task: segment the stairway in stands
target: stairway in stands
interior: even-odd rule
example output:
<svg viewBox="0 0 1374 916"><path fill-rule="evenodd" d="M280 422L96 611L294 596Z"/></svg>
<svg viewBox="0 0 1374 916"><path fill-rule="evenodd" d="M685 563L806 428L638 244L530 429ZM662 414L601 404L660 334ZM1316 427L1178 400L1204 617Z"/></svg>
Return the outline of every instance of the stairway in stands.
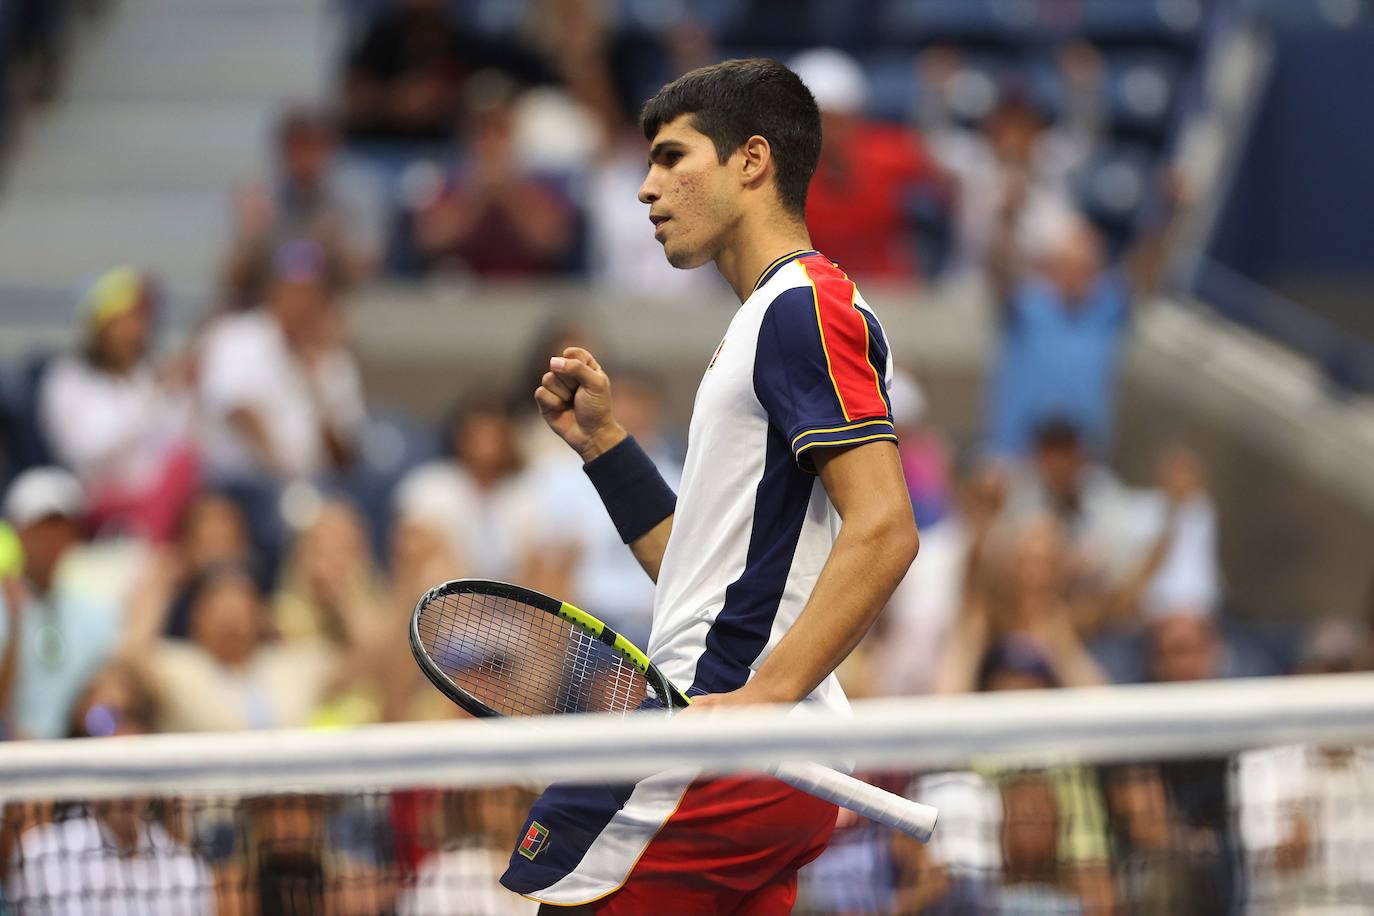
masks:
<svg viewBox="0 0 1374 916"><path fill-rule="evenodd" d="M274 113L285 100L320 97L334 56L329 0L119 0L96 30L85 37L60 99L25 132L0 195L0 284L40 291L72 290L103 268L124 262L156 270L184 302L199 298L210 290L228 230L228 191L235 180L261 172L268 160L268 141Z"/></svg>

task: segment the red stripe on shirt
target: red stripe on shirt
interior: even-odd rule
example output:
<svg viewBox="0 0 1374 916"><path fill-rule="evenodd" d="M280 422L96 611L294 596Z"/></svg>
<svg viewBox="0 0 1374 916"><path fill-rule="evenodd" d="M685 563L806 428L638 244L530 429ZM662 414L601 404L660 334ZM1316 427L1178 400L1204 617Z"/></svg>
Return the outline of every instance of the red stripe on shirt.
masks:
<svg viewBox="0 0 1374 916"><path fill-rule="evenodd" d="M815 288L817 318L833 385L846 420L887 415L888 407L882 396L878 371L869 358L868 326L855 303L856 285L831 262L820 254L798 259Z"/></svg>

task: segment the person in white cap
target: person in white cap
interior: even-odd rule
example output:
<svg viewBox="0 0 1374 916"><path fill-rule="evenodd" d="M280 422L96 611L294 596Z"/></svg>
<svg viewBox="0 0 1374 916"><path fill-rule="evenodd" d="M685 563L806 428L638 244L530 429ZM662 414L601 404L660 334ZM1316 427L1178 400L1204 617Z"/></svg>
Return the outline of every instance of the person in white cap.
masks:
<svg viewBox="0 0 1374 916"><path fill-rule="evenodd" d="M71 711L89 679L113 652L119 635L120 613L117 601L105 602L64 585L63 563L82 540L78 521L84 496L80 483L69 472L52 466L29 469L15 478L3 500L4 517L18 535L25 563L20 577L7 579L0 595L0 658L8 664L0 664L0 710L5 732L16 737L51 739L65 737Z"/></svg>
<svg viewBox="0 0 1374 916"><path fill-rule="evenodd" d="M808 193L807 220L814 244L854 278L910 280L921 275L914 226L914 202L924 193L933 201L943 200L945 183L917 133L899 125L884 124L864 117L869 98L869 82L858 61L840 50L821 48L800 53L790 64L814 96L822 116L822 156Z"/></svg>

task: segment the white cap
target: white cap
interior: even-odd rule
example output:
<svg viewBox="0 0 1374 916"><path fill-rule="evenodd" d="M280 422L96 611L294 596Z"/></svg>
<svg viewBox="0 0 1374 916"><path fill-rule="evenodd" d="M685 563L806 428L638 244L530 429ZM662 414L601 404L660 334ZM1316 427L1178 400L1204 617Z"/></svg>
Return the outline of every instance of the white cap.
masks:
<svg viewBox="0 0 1374 916"><path fill-rule="evenodd" d="M84 501L83 488L74 476L65 470L52 466L33 468L23 472L13 480L4 501L4 516L14 527L21 528L51 516L79 517Z"/></svg>
<svg viewBox="0 0 1374 916"><path fill-rule="evenodd" d="M812 93L821 111L838 114L856 114L862 112L867 102L869 90L867 77L858 62L849 54L831 48L818 48L803 52L791 61L790 66Z"/></svg>
<svg viewBox="0 0 1374 916"><path fill-rule="evenodd" d="M921 422L926 410L926 398L920 384L908 373L900 369L894 370L893 382L888 392L893 414L894 425L898 427L911 427Z"/></svg>

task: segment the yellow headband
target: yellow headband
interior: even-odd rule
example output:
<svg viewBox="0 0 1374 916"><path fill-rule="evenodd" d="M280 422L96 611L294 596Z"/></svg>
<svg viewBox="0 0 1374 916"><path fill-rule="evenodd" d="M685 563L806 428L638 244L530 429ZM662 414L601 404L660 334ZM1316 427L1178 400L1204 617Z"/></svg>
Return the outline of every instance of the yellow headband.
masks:
<svg viewBox="0 0 1374 916"><path fill-rule="evenodd" d="M83 300L83 310L89 330L97 331L111 320L134 309L142 299L143 282L139 273L131 268L117 268L106 272L90 287Z"/></svg>

